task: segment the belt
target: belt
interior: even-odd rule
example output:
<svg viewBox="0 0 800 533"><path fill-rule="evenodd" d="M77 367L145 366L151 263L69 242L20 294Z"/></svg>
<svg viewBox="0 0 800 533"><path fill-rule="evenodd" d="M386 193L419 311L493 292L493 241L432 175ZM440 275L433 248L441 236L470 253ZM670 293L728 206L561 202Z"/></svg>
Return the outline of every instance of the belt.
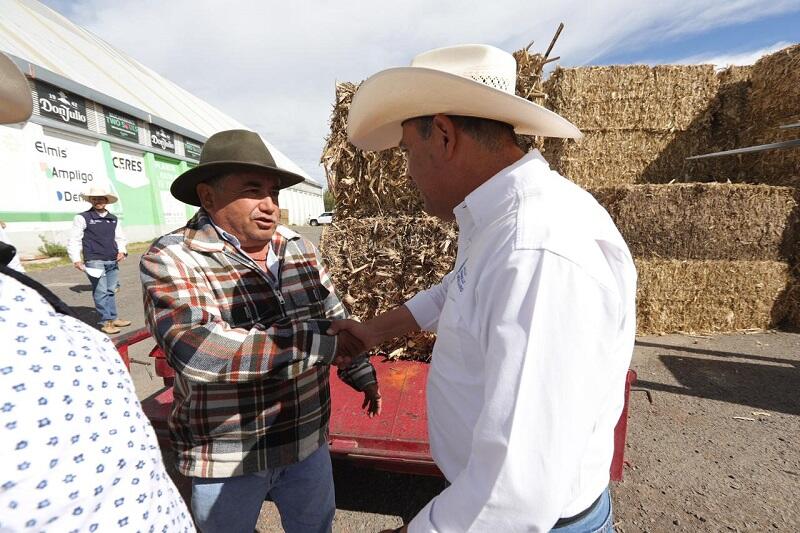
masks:
<svg viewBox="0 0 800 533"><path fill-rule="evenodd" d="M591 505L581 512L573 516L559 519L552 528L555 529L569 525L576 522L580 520L586 516L596 508L600 503L601 499L605 493L605 489Z"/></svg>

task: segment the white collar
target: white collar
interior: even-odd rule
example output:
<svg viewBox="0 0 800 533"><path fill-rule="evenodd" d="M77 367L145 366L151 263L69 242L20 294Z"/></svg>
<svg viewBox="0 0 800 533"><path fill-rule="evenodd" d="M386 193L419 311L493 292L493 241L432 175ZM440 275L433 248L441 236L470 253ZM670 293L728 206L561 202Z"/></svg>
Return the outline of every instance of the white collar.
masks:
<svg viewBox="0 0 800 533"><path fill-rule="evenodd" d="M521 173L519 169L531 163L538 165L543 164L542 170L549 170L549 165L538 150L534 149L487 180L466 196L464 200L453 210L460 232L470 233L475 226L480 227L484 226L496 219L499 215L508 211L508 203L516 198L515 179L508 178L525 178L528 173Z"/></svg>

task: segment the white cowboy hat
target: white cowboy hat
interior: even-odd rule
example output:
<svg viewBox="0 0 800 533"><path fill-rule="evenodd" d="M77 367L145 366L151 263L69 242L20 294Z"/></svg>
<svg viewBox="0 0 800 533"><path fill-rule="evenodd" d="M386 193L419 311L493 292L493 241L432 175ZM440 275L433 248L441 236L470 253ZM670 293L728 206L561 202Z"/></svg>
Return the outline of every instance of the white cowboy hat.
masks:
<svg viewBox="0 0 800 533"><path fill-rule="evenodd" d="M512 125L516 133L549 137L578 138L582 136L577 127L559 115L527 100L515 95L516 77L516 61L512 55L497 48L486 45L458 45L424 52L413 59L410 67L391 68L377 73L363 82L353 98L348 116L347 133L350 140L357 147L367 150L381 150L397 146L402 136L402 122L411 118L439 114L470 116L491 119Z"/></svg>
<svg viewBox="0 0 800 533"><path fill-rule="evenodd" d="M110 204L114 203L118 201L118 197L101 186L93 186L86 192L81 194L81 198L86 201L91 203L90 198L93 197L106 197L107 201L106 203Z"/></svg>
<svg viewBox="0 0 800 533"><path fill-rule="evenodd" d="M33 107L31 92L25 77L14 62L4 54L0 52L0 124L7 124L25 122L31 115Z"/></svg>

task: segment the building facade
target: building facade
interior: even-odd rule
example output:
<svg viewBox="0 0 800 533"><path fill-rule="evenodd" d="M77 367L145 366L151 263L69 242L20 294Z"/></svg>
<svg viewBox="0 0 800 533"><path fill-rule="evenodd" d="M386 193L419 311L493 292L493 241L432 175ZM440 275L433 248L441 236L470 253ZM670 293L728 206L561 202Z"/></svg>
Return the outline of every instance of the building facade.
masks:
<svg viewBox="0 0 800 533"><path fill-rule="evenodd" d="M23 257L36 255L44 240L65 244L74 215L91 207L79 196L93 185L105 186L121 199L108 208L119 217L130 242L150 240L183 224L197 209L175 200L168 191L177 175L197 164L204 141L216 131L246 127L136 62L38 2L31 0L4 1L0 49L12 57L28 78L34 102L34 114L27 124L0 126L0 220L6 221L8 235ZM265 139L280 165L306 177L306 181L280 193L281 208L288 210L289 224L303 224L324 210L322 187ZM14 32L14 28L26 28L24 34ZM80 36L80 49L74 42Z"/></svg>

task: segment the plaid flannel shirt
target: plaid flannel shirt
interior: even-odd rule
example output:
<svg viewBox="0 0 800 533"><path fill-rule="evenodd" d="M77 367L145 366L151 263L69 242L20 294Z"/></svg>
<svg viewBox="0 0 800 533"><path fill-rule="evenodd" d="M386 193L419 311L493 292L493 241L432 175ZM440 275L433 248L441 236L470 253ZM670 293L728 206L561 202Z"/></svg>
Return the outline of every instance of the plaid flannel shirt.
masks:
<svg viewBox="0 0 800 533"><path fill-rule="evenodd" d="M277 288L263 269L234 245L221 237L202 208L184 227L159 238L142 257L140 268L147 325L176 373L173 404L169 422L179 470L189 477L230 477L291 464L306 458L325 442L330 414L329 367L336 350L336 338L325 334L331 319L348 316L313 245L296 233L279 225L271 242L280 264ZM340 378L359 391L376 381L374 368L364 359L339 374Z"/></svg>

